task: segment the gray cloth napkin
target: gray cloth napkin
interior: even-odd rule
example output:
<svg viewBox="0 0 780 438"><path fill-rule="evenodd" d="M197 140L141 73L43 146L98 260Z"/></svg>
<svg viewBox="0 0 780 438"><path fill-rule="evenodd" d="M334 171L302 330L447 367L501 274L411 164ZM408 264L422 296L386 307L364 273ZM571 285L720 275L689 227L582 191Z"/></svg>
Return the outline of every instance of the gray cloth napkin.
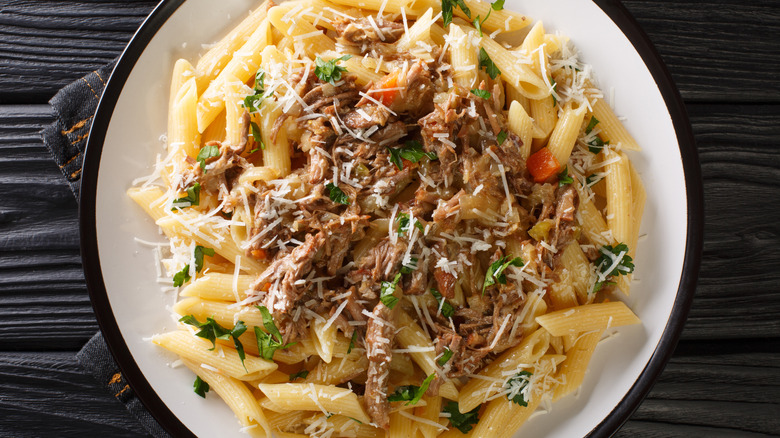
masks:
<svg viewBox="0 0 780 438"><path fill-rule="evenodd" d="M79 195L80 182L83 157L92 120L103 90L116 63L115 61L64 87L50 101L56 116L56 121L42 131L44 143L63 173L77 199ZM100 331L76 354L78 362L87 371L111 394L127 408L140 424L136 431L140 434L147 433L157 438L170 436L155 420L145 408L126 381L110 352Z"/></svg>

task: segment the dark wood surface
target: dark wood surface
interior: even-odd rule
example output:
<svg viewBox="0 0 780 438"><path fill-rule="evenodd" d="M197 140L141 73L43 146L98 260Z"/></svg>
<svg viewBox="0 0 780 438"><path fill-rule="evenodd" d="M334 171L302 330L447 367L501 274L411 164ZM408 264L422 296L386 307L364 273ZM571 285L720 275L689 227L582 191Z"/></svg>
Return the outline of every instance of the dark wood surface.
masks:
<svg viewBox="0 0 780 438"><path fill-rule="evenodd" d="M705 189L705 234L704 257L693 307L676 353L650 394L617 436L626 437L754 437L780 434L780 194L780 1L705 0L626 0L625 4L657 47L685 99L698 145ZM117 0L4 0L0 2L0 437L87 436L135 437L144 435L125 408L80 369L73 355L98 329L84 284L79 255L77 203L41 141L39 131L54 119L48 101L61 87L115 58L156 2Z"/></svg>

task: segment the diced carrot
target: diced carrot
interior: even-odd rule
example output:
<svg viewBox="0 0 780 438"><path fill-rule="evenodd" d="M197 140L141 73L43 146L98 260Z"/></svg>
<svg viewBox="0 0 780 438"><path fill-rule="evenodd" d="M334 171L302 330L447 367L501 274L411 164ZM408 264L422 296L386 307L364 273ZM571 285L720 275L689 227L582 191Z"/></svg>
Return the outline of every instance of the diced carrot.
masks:
<svg viewBox="0 0 780 438"><path fill-rule="evenodd" d="M257 249L251 251L252 256L257 259L265 259L267 258L267 254L265 250L263 249Z"/></svg>
<svg viewBox="0 0 780 438"><path fill-rule="evenodd" d="M527 160L526 164L529 171L533 177L535 182L540 183L545 181L554 175L560 172L560 164L553 154L549 150L546 146L530 156Z"/></svg>
<svg viewBox="0 0 780 438"><path fill-rule="evenodd" d="M390 106L399 94L397 89L394 89L398 87L398 81L399 71L395 71L390 73L380 80L374 89L376 90L371 93L376 100L380 101L383 105Z"/></svg>

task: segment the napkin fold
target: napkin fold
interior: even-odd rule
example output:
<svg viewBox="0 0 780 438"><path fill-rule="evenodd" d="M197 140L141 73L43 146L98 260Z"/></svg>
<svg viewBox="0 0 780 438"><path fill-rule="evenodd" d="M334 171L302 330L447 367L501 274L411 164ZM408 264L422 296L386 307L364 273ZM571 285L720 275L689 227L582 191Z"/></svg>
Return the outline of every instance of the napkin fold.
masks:
<svg viewBox="0 0 780 438"><path fill-rule="evenodd" d="M109 64L77 80L61 89L50 101L56 117L55 121L42 131L43 142L64 175L75 197L79 200L79 193L83 158L92 121L104 88L116 64L116 59ZM110 352L100 331L75 355L80 365L87 371L135 417L140 424L137 430L139 434L146 432L156 438L170 437L145 408L125 379Z"/></svg>

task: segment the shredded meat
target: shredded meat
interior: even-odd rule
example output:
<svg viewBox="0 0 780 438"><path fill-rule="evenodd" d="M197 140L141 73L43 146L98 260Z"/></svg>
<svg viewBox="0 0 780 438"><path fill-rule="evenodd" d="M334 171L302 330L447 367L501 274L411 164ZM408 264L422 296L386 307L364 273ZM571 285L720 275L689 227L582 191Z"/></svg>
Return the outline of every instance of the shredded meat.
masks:
<svg viewBox="0 0 780 438"><path fill-rule="evenodd" d="M369 361L364 399L367 410L373 422L383 429L389 429L389 406L387 400L387 387L389 376L389 366L392 356L392 345L395 334L395 328L393 321L392 310L380 302L376 306L372 313L373 317L369 319L367 327L366 338L367 357Z"/></svg>

